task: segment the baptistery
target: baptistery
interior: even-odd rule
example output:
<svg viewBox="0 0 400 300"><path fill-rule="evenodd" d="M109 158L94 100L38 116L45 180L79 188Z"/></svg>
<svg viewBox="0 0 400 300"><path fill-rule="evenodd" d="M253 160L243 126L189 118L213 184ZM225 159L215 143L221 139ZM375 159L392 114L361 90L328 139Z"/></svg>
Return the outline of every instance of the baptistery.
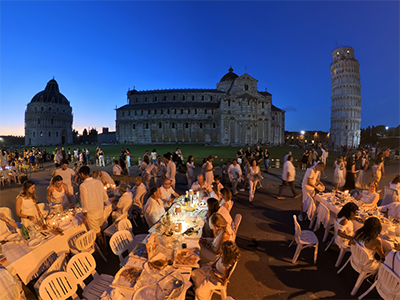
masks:
<svg viewBox="0 0 400 300"><path fill-rule="evenodd" d="M44 90L36 94L28 104L25 113L25 144L28 146L40 146L49 145L72 144L72 127L73 119L72 110L70 103L64 95L60 93L57 81L53 77L47 84Z"/></svg>

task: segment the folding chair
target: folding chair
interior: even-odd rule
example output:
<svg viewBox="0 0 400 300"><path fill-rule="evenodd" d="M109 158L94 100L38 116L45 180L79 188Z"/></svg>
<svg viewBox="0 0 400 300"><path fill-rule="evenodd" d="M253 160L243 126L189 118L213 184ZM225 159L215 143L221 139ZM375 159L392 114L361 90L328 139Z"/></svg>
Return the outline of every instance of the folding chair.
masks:
<svg viewBox="0 0 400 300"><path fill-rule="evenodd" d="M295 231L295 234L293 239L289 246L289 248L291 247L293 243L297 244L296 250L293 258L292 261L293 265L297 260L299 255L302 249L309 247L313 247L315 248L314 253L314 263L316 263L318 251L318 243L319 245L318 239L314 233L314 232L308 230L304 230L302 231L297 219L296 215L293 215Z"/></svg>
<svg viewBox="0 0 400 300"><path fill-rule="evenodd" d="M226 284L223 284L219 282L215 285L214 291L212 292L220 295L222 300L228 299L227 298L227 286L229 282L229 280L235 269L237 265L237 261L236 261L232 268L232 269L228 277Z"/></svg>
<svg viewBox="0 0 400 300"><path fill-rule="evenodd" d="M70 298L68 297L73 297L73 299L81 299L76 295L77 286L77 282L75 278L72 274L65 272L57 272L50 275L44 279L39 288L39 293L40 297L44 300L62 300Z"/></svg>
<svg viewBox="0 0 400 300"><path fill-rule="evenodd" d="M78 237L75 241L75 247L71 247L71 252L75 255L81 252L87 252L91 254L96 250L101 255L105 262L107 262L107 260L96 243L95 241L97 236L94 230L91 230Z"/></svg>

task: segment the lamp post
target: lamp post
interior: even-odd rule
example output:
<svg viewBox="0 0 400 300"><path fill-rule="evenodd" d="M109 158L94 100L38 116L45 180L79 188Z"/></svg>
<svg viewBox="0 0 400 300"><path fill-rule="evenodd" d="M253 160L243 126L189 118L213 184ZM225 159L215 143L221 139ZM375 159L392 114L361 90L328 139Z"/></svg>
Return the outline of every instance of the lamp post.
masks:
<svg viewBox="0 0 400 300"><path fill-rule="evenodd" d="M300 139L303 143L304 141L304 136L305 132L306 131L302 130L300 132L301 136L300 134Z"/></svg>

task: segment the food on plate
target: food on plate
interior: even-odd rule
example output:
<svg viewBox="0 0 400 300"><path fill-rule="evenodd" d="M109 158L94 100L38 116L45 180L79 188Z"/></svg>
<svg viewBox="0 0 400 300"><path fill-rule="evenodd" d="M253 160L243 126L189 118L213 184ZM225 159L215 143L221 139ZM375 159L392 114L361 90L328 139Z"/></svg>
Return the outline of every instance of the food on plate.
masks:
<svg viewBox="0 0 400 300"><path fill-rule="evenodd" d="M151 261L148 263L150 267L154 269L155 270L160 270L166 266L167 265L167 261L165 260L154 260L156 261Z"/></svg>
<svg viewBox="0 0 400 300"><path fill-rule="evenodd" d="M143 269L138 268L134 267L126 267L119 275L114 283L115 284L120 286L129 287L134 287Z"/></svg>
<svg viewBox="0 0 400 300"><path fill-rule="evenodd" d="M198 255L195 252L187 250L188 249L184 249L176 253L175 260L175 264L180 265L184 265L191 266L196 265L199 259Z"/></svg>

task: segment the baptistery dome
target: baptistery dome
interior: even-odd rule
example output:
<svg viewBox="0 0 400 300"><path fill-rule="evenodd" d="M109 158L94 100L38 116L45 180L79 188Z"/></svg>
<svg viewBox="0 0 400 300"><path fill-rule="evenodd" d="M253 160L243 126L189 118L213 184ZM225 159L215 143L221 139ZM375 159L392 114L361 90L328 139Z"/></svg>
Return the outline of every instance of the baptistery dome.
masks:
<svg viewBox="0 0 400 300"><path fill-rule="evenodd" d="M42 91L36 94L28 104L25 113L25 144L31 146L55 145L70 144L72 143L72 120L73 122L72 110L70 103L64 95L60 93L58 84L56 80L52 79L47 84L45 90Z"/></svg>

